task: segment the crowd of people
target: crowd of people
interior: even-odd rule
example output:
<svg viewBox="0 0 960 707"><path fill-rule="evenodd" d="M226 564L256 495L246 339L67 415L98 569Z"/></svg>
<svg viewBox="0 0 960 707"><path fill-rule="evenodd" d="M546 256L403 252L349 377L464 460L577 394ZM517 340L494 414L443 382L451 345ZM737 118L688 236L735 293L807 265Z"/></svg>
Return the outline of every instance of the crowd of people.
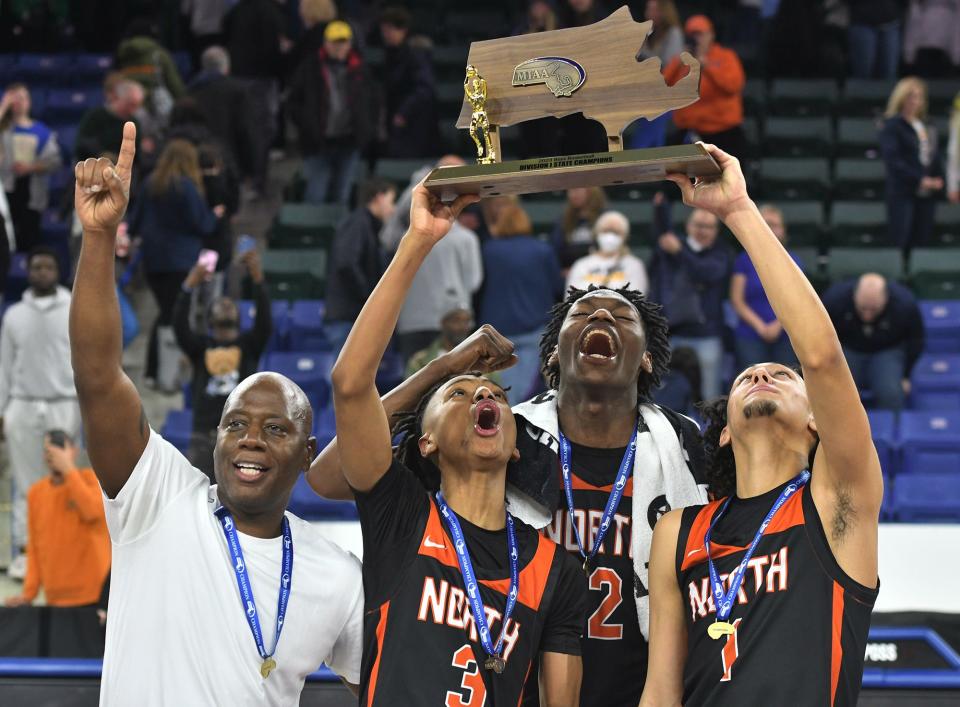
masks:
<svg viewBox="0 0 960 707"><path fill-rule="evenodd" d="M874 272L833 284L819 297L802 289L808 325L769 288L782 275L794 284L805 263L790 248L790 224L776 203L760 204L751 227L769 229L770 242L754 243L724 208L683 195L692 207L683 223L672 222L674 189L651 197L655 217L649 232L612 207L602 188L569 189L550 233L537 233L521 199L499 196L427 216L419 183L430 167L463 164L438 138L438 101L429 38L407 9L325 1L240 0L236 3L185 2L197 73L181 76L159 24L137 18L119 33L114 66L103 82L103 104L82 116L70 157L85 193L75 215L88 252L66 261L43 244L42 216L50 206L50 177L65 163L56 130L31 116L30 85L11 82L0 99L0 210L8 237L0 237L0 272L6 273L11 253L27 253L27 292L6 310L0 331L0 433L8 450L14 491L11 575L25 581L8 606L30 604L41 587L50 606L104 606L110 581L143 600L218 563L222 533L235 523L254 562L265 562L273 546L247 544L258 533L280 547L282 507L298 474L311 466L310 482L320 495L357 498L368 556L383 566L361 571L371 596L358 595L361 567L298 523L305 562L343 574L345 591L331 592L319 576L289 609L328 600L328 610L298 630L304 657L326 663L373 701L377 684L396 691L404 664L403 625L387 624L390 597L419 602L424 581L461 583L456 554L439 558L445 569L399 583L389 574L420 561L417 547L455 532L443 519L460 514L467 544L493 576L505 575L504 477L517 463L511 441L498 433L464 452L443 416L461 394L499 423L511 415L504 399L541 401L518 415L516 445L528 473L522 495L550 512L532 525L556 542L554 589L569 595L531 614L529 602L517 610L526 631L508 675L538 657L546 697L571 694L559 674L579 675L581 649L585 691L608 695L598 677L646 665L648 639L666 643L682 626L647 625L655 604L627 589L613 625L602 619L583 643L577 631L600 589L639 578L672 597L678 575L643 565L656 554L653 525L668 510L705 502L704 477L688 453L682 469L658 458L664 477L621 501L615 542L641 544L606 561L569 540L577 522L544 470L566 448L576 461L576 500L599 519L613 475L636 433L638 404L654 435L698 436L674 410L716 427L717 408L694 408L727 392L740 370L759 386L770 378L803 387L788 366L822 361L808 388L832 401L814 414L864 432L846 370L869 406L900 411L910 396L910 374L925 347L918 301L907 288ZM876 146L885 165L889 242L907 253L929 241L938 201L960 202L960 98L946 136L939 136L929 117L924 79L960 62L960 47L943 27L960 27L960 13L914 3L848 1L850 76L892 79L909 69L890 94ZM333 455L309 447L313 412L302 393L277 376L255 375L272 336L271 303L259 245L237 240L230 223L242 207L266 209L272 147L290 148L302 165L305 201L355 207L338 225L327 254L324 338L339 360L332 379L338 421L353 420ZM697 13L682 20L672 0L648 0L633 9L654 23L640 59L658 57L668 80L680 78L684 50L701 61L701 101L631 130L627 146L648 147L703 139L732 154L745 153L743 94L747 74L735 48L756 44L776 60L777 38L798 2L738 2L736 30ZM149 329L144 386L175 392L180 355L189 360L193 418L187 463L150 429L117 357L122 348L113 315L117 286L115 259L141 270L159 313ZM540 155L604 149L603 137L581 116L520 125L523 149ZM122 576L112 578L107 527L114 539L146 537L158 553L190 529L207 537L186 567L162 581L130 550L112 554ZM613 10L594 0L531 1L513 31L523 33L590 24ZM386 347L394 347L406 370L405 397L379 400L373 380ZM610 358L622 345L634 367L599 386L577 367L580 355ZM576 318L641 329L643 338L597 333L586 350L572 350ZM374 177L379 158L413 158L425 164L405 185ZM208 500L209 489L190 467L223 486L216 524L199 517L182 498ZM875 573L865 559L839 558L863 582L850 591L864 607L873 602ZM732 441L712 440L712 453L745 456L749 415L737 409ZM842 479L865 488L865 509L872 513L876 480L863 474L846 480L837 461L822 465L818 479ZM727 479L714 475L712 492L768 491L778 485ZM516 549L528 563L545 541L519 523ZM256 307L252 328L243 331L233 269ZM815 434L792 418L783 424L797 457ZM397 430L407 435L394 461L385 416L413 411ZM500 485L478 484L460 472L480 456ZM120 681L117 662L103 673L118 700L144 687ZM607 569L585 589L569 555ZM668 522L674 545L699 521L688 514ZM640 700L643 673L605 704ZM662 664L656 690L673 695L677 667ZM822 389L837 382L851 419L829 415L839 403ZM844 460L856 458L848 444L820 431L820 438ZM253 426L277 438L257 447L240 431ZM249 490L273 470L283 474L270 493ZM613 637L630 645L617 659L597 646ZM272 655L260 645L254 669L267 678ZM133 251L99 226L124 229L135 240ZM277 588L258 577L258 611ZM213 617L234 609L212 596L203 603ZM486 439L488 419L478 415L467 432ZM372 66L365 56L372 46L383 47L383 66ZM111 218L101 218L92 207L106 191ZM76 467L80 446L88 449L93 469ZM446 376L477 371L459 390ZM134 600L117 613L129 632ZM645 524L637 537L624 526L642 514ZM737 253L723 232L724 223L745 249ZM144 478L146 472L170 475L171 485ZM290 672L279 689L289 694L298 681ZM178 662L163 674L196 674ZM581 418L602 408L595 430ZM800 332L827 338L798 345ZM409 233L430 243L413 252ZM776 267L761 265L760 255L776 254ZM386 656L378 679L372 652ZM515 702L518 686L498 689ZM309 647L312 630L327 642ZM841 356L828 349L835 331ZM250 642L241 624L236 643Z"/></svg>

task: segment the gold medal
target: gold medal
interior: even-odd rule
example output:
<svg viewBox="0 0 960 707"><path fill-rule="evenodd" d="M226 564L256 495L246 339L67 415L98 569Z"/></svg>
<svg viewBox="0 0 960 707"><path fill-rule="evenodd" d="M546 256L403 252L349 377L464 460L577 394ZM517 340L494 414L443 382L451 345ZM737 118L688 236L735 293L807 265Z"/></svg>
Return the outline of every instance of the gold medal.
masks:
<svg viewBox="0 0 960 707"><path fill-rule="evenodd" d="M708 626L707 632L711 639L717 640L724 636L735 633L736 629L731 623L723 621L716 621Z"/></svg>
<svg viewBox="0 0 960 707"><path fill-rule="evenodd" d="M488 670L492 670L498 674L502 674L506 665L505 661L499 656L490 656L485 662L484 667Z"/></svg>
<svg viewBox="0 0 960 707"><path fill-rule="evenodd" d="M260 673L265 680L269 675L271 671L275 669L277 665L275 661L272 657L267 657L263 662L260 669Z"/></svg>
<svg viewBox="0 0 960 707"><path fill-rule="evenodd" d="M585 574L589 577L593 569L591 562L589 557L584 559L582 567Z"/></svg>

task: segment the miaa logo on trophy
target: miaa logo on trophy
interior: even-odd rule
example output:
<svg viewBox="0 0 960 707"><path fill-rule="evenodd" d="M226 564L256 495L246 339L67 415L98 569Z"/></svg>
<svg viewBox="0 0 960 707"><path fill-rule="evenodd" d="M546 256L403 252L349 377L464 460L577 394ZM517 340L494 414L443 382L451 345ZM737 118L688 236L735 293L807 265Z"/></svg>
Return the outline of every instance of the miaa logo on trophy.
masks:
<svg viewBox="0 0 960 707"><path fill-rule="evenodd" d="M513 86L525 86L543 83L557 97L569 97L584 84L586 73L583 67L575 61L561 57L539 57L522 62L514 68L512 82Z"/></svg>

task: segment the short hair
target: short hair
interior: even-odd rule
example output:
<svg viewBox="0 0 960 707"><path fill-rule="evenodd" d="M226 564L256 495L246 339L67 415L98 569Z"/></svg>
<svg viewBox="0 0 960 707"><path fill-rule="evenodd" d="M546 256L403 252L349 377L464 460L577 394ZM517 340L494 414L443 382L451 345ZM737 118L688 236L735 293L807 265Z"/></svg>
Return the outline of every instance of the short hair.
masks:
<svg viewBox="0 0 960 707"><path fill-rule="evenodd" d="M380 194L392 191L396 193L396 187L394 183L386 179L378 177L371 177L360 184L358 191L358 204L365 206L371 202L374 198Z"/></svg>
<svg viewBox="0 0 960 707"><path fill-rule="evenodd" d="M649 373L641 368L639 372L637 384L638 393L641 399L649 399L652 391L659 386L663 375L668 371L671 357L668 322L662 311L662 306L649 300L641 293L626 286L612 290L630 302L638 311L644 328L647 348L651 358L652 368ZM550 317L540 341L540 358L541 370L552 389L558 389L560 382L560 370L558 362L551 362L552 354L558 347L560 329L573 304L585 295L601 289L610 290L592 285L586 290L571 287L565 299L553 307L550 313Z"/></svg>
<svg viewBox="0 0 960 707"><path fill-rule="evenodd" d="M42 256L48 256L53 259L56 264L59 272L60 268L60 261L59 254L54 249L49 246L43 245L37 245L30 250L27 259L28 268L35 257Z"/></svg>
<svg viewBox="0 0 960 707"><path fill-rule="evenodd" d="M112 93L116 99L125 99L129 98L131 93L138 91L144 92L141 84L134 80L127 78L123 78L115 83Z"/></svg>
<svg viewBox="0 0 960 707"><path fill-rule="evenodd" d="M630 230L630 224L629 220L622 212L614 210L609 210L601 213L595 220L593 229L595 234L599 232L599 225L601 221L608 220L617 221L620 225L626 238L629 238Z"/></svg>
<svg viewBox="0 0 960 707"><path fill-rule="evenodd" d="M215 72L222 74L228 74L230 70L230 58L228 52L221 46L214 45L207 48L201 55L201 66L204 71Z"/></svg>
<svg viewBox="0 0 960 707"><path fill-rule="evenodd" d="M378 21L382 24L387 24L402 29L409 29L411 24L411 13L405 8L397 6L386 7L381 13Z"/></svg>

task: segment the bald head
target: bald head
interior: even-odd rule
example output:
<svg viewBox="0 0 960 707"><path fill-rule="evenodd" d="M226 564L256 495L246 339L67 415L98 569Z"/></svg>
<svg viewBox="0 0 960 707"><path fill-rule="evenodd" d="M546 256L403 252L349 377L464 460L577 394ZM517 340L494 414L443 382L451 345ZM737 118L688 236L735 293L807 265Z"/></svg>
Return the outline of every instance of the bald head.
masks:
<svg viewBox="0 0 960 707"><path fill-rule="evenodd" d="M466 165L464 159L457 155L449 154L440 158L437 163L437 167L460 166Z"/></svg>
<svg viewBox="0 0 960 707"><path fill-rule="evenodd" d="M273 372L259 372L244 379L229 395L224 406L224 412L230 409L249 393L254 392L271 392L279 395L283 402L285 416L298 424L305 435L309 436L312 430L313 418L312 407L308 398L304 392L295 382L280 374Z"/></svg>
<svg viewBox="0 0 960 707"><path fill-rule="evenodd" d="M888 299L887 283L884 277L876 273L868 273L861 276L854 291L854 305L858 316L864 323L870 323L876 320L886 307Z"/></svg>

